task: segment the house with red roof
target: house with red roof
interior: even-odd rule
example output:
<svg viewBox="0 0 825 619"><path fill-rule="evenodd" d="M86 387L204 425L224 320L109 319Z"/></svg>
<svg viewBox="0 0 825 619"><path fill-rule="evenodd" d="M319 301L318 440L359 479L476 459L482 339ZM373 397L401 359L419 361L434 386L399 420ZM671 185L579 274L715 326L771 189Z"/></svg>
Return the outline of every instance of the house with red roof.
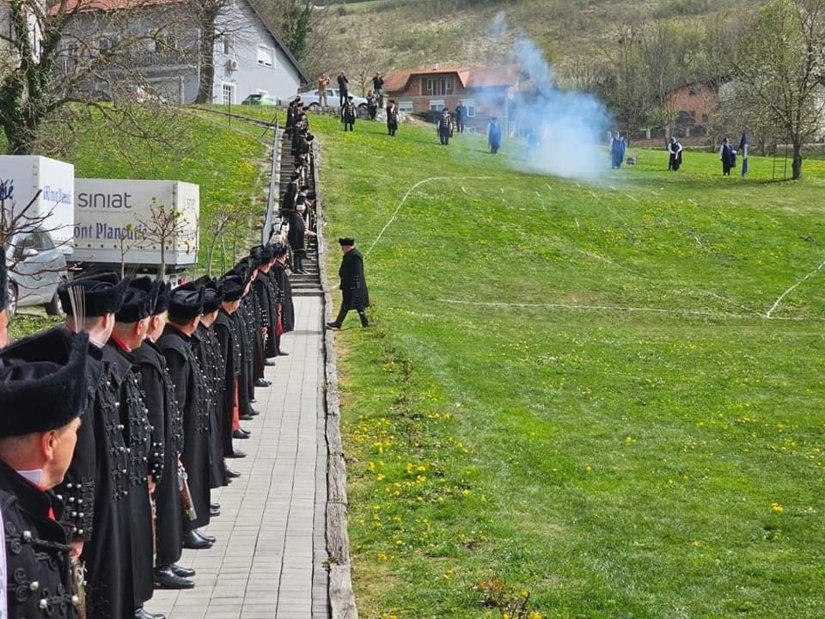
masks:
<svg viewBox="0 0 825 619"><path fill-rule="evenodd" d="M430 112L440 112L445 106L453 111L460 102L467 108L467 127L484 127L494 115L502 120L512 115L510 103L513 94L527 78L522 69L515 65L469 67L445 66L393 71L384 76L384 94L398 102L399 110L406 113L423 114Z"/></svg>
<svg viewBox="0 0 825 619"><path fill-rule="evenodd" d="M61 52L57 64L58 71L70 75L77 65L95 63L95 71L86 71L84 75L100 75L96 83L86 81L76 86L90 92L114 96L113 87L121 92L142 91L142 87L127 83L136 70L153 93L172 103L191 103L197 97L200 73L203 69L199 60L200 31L195 15L198 0L68 0L66 10L73 15L61 42ZM309 77L276 32L275 28L255 0L236 0L227 3L216 21L217 36L213 48L214 81L212 103L237 104L252 93L283 99L291 98ZM114 60L110 63L99 62L108 55Z"/></svg>

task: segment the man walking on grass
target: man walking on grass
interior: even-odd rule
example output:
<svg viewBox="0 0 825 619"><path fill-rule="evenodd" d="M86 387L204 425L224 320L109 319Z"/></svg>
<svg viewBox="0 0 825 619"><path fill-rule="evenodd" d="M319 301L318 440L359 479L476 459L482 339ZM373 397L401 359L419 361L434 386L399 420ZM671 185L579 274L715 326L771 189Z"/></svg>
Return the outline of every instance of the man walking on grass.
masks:
<svg viewBox="0 0 825 619"><path fill-rule="evenodd" d="M338 238L343 254L342 262L339 269L340 285L342 292L342 303L336 321L327 323L327 327L335 329L340 328L349 310L357 310L363 327L370 326L365 310L369 305L369 296L364 274L363 257L355 247L355 240L351 238Z"/></svg>

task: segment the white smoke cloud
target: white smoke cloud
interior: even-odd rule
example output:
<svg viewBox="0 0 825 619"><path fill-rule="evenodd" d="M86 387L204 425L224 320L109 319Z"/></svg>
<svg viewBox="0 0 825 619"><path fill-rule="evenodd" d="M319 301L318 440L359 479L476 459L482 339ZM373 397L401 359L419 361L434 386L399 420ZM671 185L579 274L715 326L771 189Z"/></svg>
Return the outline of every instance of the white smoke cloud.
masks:
<svg viewBox="0 0 825 619"><path fill-rule="evenodd" d="M508 122L510 133L526 139L528 143L527 154L509 149L512 167L567 178L594 180L609 166L607 155L603 149L606 133L611 124L611 119L603 103L589 94L573 91L562 91L557 87L553 70L538 47L527 37L518 35L509 55L509 62L519 67L527 76L528 82L510 97ZM504 38L506 29L501 15L496 15L490 30Z"/></svg>

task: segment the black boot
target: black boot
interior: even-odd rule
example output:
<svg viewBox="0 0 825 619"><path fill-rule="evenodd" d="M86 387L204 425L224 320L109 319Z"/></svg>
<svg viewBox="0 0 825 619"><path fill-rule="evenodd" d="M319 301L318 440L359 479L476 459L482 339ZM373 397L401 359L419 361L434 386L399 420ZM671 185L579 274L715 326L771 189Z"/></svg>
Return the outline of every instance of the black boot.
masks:
<svg viewBox="0 0 825 619"><path fill-rule="evenodd" d="M154 569L153 578L154 588L159 589L190 589L194 587L194 582L176 574L172 566L160 566Z"/></svg>

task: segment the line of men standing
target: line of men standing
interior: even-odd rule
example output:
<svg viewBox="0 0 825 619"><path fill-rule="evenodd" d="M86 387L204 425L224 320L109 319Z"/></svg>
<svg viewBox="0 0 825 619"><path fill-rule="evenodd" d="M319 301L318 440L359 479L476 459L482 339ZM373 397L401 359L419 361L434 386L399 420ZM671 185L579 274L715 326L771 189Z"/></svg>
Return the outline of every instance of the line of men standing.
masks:
<svg viewBox="0 0 825 619"><path fill-rule="evenodd" d="M252 248L250 255L217 280L206 278L173 289L147 277L122 279L111 272L76 278L57 291L67 315L65 324L14 343L0 351L0 513L7 552L0 564L1 580L0 617L87 617L91 619L163 618L144 609L155 588L193 588L195 571L178 565L183 548L208 549L217 541L202 529L221 512L209 493L237 476L225 460L245 456L232 442L250 436L239 424L254 417L254 388L268 386L263 370L280 354L280 335L293 329L292 298L285 264L288 248L282 243ZM0 291L0 309L6 306Z"/></svg>

